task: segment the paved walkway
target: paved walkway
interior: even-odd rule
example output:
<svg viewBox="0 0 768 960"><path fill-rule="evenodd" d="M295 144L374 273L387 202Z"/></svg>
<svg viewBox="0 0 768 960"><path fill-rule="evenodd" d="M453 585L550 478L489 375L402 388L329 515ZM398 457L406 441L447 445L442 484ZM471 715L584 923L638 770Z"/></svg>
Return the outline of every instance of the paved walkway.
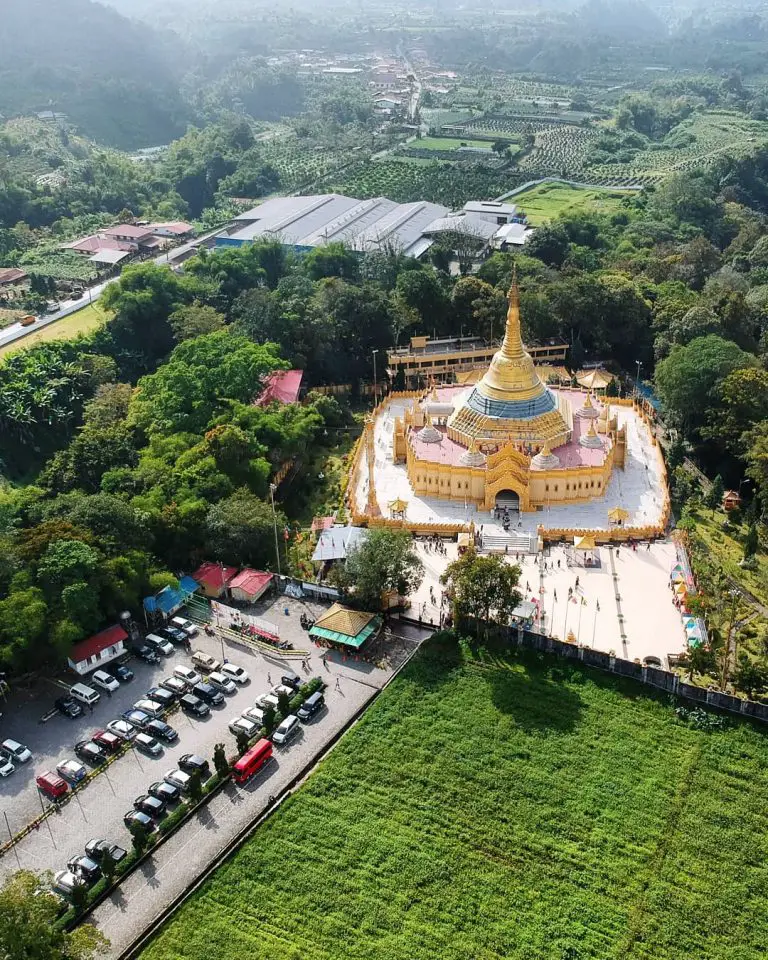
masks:
<svg viewBox="0 0 768 960"><path fill-rule="evenodd" d="M333 653L328 656L328 670L323 667L320 652L313 651L312 672L322 674L328 682L326 697L329 709L313 722L302 727L302 735L285 749L275 749L276 761L242 787L230 783L116 889L92 914L91 919L112 942L107 956L117 958L194 879L200 876L228 844L263 812L271 795L279 796L289 783L328 743L349 721L392 677L391 672L361 664L340 661ZM423 636L417 630L394 622L392 632L415 641Z"/></svg>

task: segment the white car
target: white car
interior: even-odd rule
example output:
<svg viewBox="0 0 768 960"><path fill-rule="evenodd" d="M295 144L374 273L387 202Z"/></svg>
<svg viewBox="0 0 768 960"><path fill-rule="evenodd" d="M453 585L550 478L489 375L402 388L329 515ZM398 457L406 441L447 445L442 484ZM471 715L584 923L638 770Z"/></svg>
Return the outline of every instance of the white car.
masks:
<svg viewBox="0 0 768 960"><path fill-rule="evenodd" d="M300 727L299 718L294 715L290 715L285 718L274 732L272 737L273 743L280 745L284 744L295 735Z"/></svg>
<svg viewBox="0 0 768 960"><path fill-rule="evenodd" d="M261 726L264 724L264 710L256 705L249 708L243 712L242 716L247 719Z"/></svg>
<svg viewBox="0 0 768 960"><path fill-rule="evenodd" d="M0 745L0 754L9 760L16 763L25 763L32 759L32 753L26 746L12 739L5 739Z"/></svg>
<svg viewBox="0 0 768 960"><path fill-rule="evenodd" d="M63 870L56 873L54 877L54 889L67 895L71 895L76 887L84 885L85 882L82 877L79 877L69 870Z"/></svg>
<svg viewBox="0 0 768 960"><path fill-rule="evenodd" d="M228 661L223 663L220 672L238 684L243 685L249 682L249 674L241 667Z"/></svg>
<svg viewBox="0 0 768 960"><path fill-rule="evenodd" d="M0 756L0 777L4 778L8 776L14 772L15 768L14 764L9 760L3 756Z"/></svg>
<svg viewBox="0 0 768 960"><path fill-rule="evenodd" d="M172 676L162 680L159 685L161 687L178 696L183 696L189 689L188 684L178 676Z"/></svg>
<svg viewBox="0 0 768 960"><path fill-rule="evenodd" d="M277 698L280 694L284 694L289 697L289 699L296 695L296 690L284 684L278 684L272 688L271 694Z"/></svg>
<svg viewBox="0 0 768 960"><path fill-rule="evenodd" d="M180 769L174 769L169 771L164 775L163 780L179 788L180 791L184 793L188 792L191 776Z"/></svg>
<svg viewBox="0 0 768 960"><path fill-rule="evenodd" d="M197 635L199 627L187 619L180 617L173 617L170 622L170 626L183 631L187 636L191 638Z"/></svg>
<svg viewBox="0 0 768 960"><path fill-rule="evenodd" d="M120 689L120 682L114 677L102 670L97 670L91 675L90 679L93 684L101 688L110 692L114 692Z"/></svg>
<svg viewBox="0 0 768 960"><path fill-rule="evenodd" d="M181 665L174 668L173 675L179 678L192 687L201 681L201 675L193 669L186 666Z"/></svg>
<svg viewBox="0 0 768 960"><path fill-rule="evenodd" d="M242 716L233 719L229 724L229 730L233 735L244 734L250 739L256 736L260 730L260 726L252 720Z"/></svg>
<svg viewBox="0 0 768 960"><path fill-rule="evenodd" d="M210 683L219 690L229 695L236 693L237 687L233 680L226 676L221 671L213 671L208 678L208 682Z"/></svg>
<svg viewBox="0 0 768 960"><path fill-rule="evenodd" d="M279 710L279 704L277 696L270 693L259 696L255 701L255 705L264 708L270 706L275 710Z"/></svg>
<svg viewBox="0 0 768 960"><path fill-rule="evenodd" d="M118 719L108 722L105 728L122 739L129 742L133 740L137 734L137 728L131 723L124 719Z"/></svg>
<svg viewBox="0 0 768 960"><path fill-rule="evenodd" d="M67 759L58 764L56 768L59 775L71 784L76 784L83 780L87 775L88 771L84 765L78 761L73 759Z"/></svg>

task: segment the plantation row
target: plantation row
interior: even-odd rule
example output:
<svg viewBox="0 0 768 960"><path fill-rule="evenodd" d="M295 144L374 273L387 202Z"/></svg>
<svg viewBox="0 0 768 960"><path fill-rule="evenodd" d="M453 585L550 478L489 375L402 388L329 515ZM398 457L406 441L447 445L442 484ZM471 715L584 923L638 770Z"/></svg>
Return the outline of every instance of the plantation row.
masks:
<svg viewBox="0 0 768 960"><path fill-rule="evenodd" d="M496 164L484 161L480 163L459 161L452 163L423 161L389 160L367 161L350 168L342 178L326 180L325 185L346 194L362 198L386 196L399 202L409 202L424 200L452 207L462 206L469 199L493 198L522 183L526 178L524 174L502 169Z"/></svg>
<svg viewBox="0 0 768 960"><path fill-rule="evenodd" d="M281 190L290 192L298 189L332 173L350 161L350 150L361 147L359 142L344 142L331 144L303 144L301 140L295 137L284 137L269 141L263 147L262 154L264 161L275 167L281 177Z"/></svg>
<svg viewBox="0 0 768 960"><path fill-rule="evenodd" d="M87 281L96 280L98 273L97 269L85 258L75 253L69 253L55 246L30 250L21 257L20 265L29 272L59 280L70 280Z"/></svg>
<svg viewBox="0 0 768 960"><path fill-rule="evenodd" d="M522 169L533 169L568 176L582 171L590 145L598 135L594 129L575 126L564 126L558 125L544 130L536 135L534 149L519 162Z"/></svg>
<svg viewBox="0 0 768 960"><path fill-rule="evenodd" d="M480 134L484 134L496 137L518 138L522 135L535 134L557 125L548 120L533 117L529 118L517 117L484 116L475 118L460 124L455 124L444 128L445 135L454 136L474 136Z"/></svg>

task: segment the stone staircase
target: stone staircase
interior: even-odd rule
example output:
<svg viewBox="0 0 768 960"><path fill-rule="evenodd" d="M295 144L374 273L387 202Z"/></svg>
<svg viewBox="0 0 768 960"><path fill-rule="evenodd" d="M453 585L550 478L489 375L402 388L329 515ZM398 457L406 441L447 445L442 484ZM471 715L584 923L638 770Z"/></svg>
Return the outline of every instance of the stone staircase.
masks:
<svg viewBox="0 0 768 960"><path fill-rule="evenodd" d="M537 535L515 529L505 532L501 529L488 530L484 529L482 543L482 552L493 553L507 553L511 555L518 553L536 553L537 545Z"/></svg>

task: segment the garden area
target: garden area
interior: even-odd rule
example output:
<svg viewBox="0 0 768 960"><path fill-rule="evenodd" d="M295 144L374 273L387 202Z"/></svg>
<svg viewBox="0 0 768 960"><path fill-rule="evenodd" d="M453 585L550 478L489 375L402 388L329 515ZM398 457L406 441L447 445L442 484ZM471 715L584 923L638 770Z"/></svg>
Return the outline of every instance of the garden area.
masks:
<svg viewBox="0 0 768 960"><path fill-rule="evenodd" d="M533 226L538 226L563 214L572 214L580 212L613 213L621 209L622 201L633 194L629 192L615 192L599 189L582 188L564 183L542 183L519 193L510 198L518 207L526 213L528 220Z"/></svg>
<svg viewBox="0 0 768 960"><path fill-rule="evenodd" d="M544 657L469 659L450 638L435 638L384 693L314 775L176 915L142 954L144 960L254 958L363 958L367 960L499 958L530 960L613 958L748 960L763 956L767 932L768 870L758 840L768 827L768 745L764 731L696 711L679 716L668 701L650 697L633 684Z"/></svg>

